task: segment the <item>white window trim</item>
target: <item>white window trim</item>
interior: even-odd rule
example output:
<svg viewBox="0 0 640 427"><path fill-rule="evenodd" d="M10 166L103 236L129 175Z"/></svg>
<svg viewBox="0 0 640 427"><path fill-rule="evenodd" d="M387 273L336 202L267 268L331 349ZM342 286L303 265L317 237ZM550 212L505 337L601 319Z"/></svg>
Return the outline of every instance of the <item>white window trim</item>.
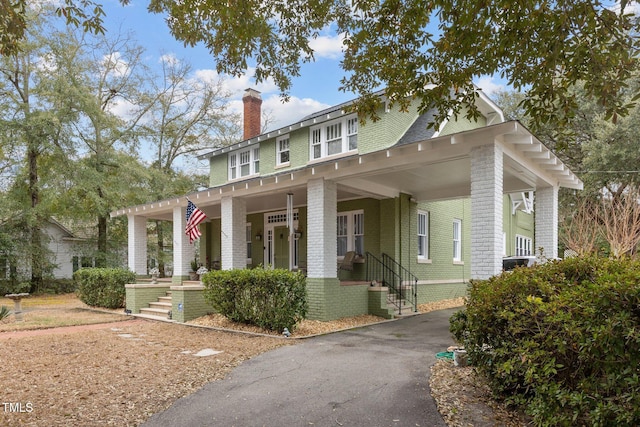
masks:
<svg viewBox="0 0 640 427"><path fill-rule="evenodd" d="M284 167L290 165L290 157L291 153L290 149L291 143L289 134L278 137L276 140L276 167ZM286 151L289 153L289 160L285 162L281 162L281 155L285 150L280 150L280 142L284 140L288 140L288 146Z"/></svg>
<svg viewBox="0 0 640 427"><path fill-rule="evenodd" d="M228 154L228 180L233 181L241 179L245 179L249 177L258 175L260 171L256 171L256 164L259 164L259 146L252 146L245 149L233 151ZM241 166L240 161L241 155L248 152L249 154L249 163L250 171L248 175L241 176ZM233 174L235 168L235 178Z"/></svg>
<svg viewBox="0 0 640 427"><path fill-rule="evenodd" d="M457 218L453 220L452 231L454 231L452 240L453 246L453 262L458 264L459 263L463 263L462 258L462 220ZM455 234L456 226L457 223L457 235Z"/></svg>
<svg viewBox="0 0 640 427"><path fill-rule="evenodd" d="M343 216L347 216L347 245L346 252L355 251L355 225L354 216L361 214L363 222L363 231L361 235L364 239L365 234L364 225L364 210L355 210L351 211L338 212L336 218L336 223L338 217ZM338 255L337 257L338 261L342 261L345 255ZM364 241L363 243L363 252L364 250ZM336 240L338 236L336 233Z"/></svg>
<svg viewBox="0 0 640 427"><path fill-rule="evenodd" d="M514 255L517 256L530 256L533 254L532 251L533 242L531 238L526 236L516 234L515 240ZM523 245L519 244L522 243Z"/></svg>
<svg viewBox="0 0 640 427"><path fill-rule="evenodd" d="M425 254L420 255L418 252L417 258L419 263L426 263L430 262L430 249L429 245L430 235L430 229L429 225L430 221L430 215L429 211L422 210L418 210L417 215L417 227L416 234L417 232L418 241L421 237L425 237L425 246L424 244ZM421 234L420 225L420 219L421 215L425 217L425 225L424 234ZM418 243L418 251L420 245Z"/></svg>
<svg viewBox="0 0 640 427"><path fill-rule="evenodd" d="M328 158L338 157L358 152L358 148L350 150L349 145L348 121L357 117L356 115L350 115L348 116L329 121L310 127L309 134L309 162L312 162ZM326 129L336 124L341 123L341 151L332 155L327 154L327 146ZM320 129L320 139L319 143L320 149L320 156L316 158L314 155L313 132ZM357 129L355 135L358 135Z"/></svg>

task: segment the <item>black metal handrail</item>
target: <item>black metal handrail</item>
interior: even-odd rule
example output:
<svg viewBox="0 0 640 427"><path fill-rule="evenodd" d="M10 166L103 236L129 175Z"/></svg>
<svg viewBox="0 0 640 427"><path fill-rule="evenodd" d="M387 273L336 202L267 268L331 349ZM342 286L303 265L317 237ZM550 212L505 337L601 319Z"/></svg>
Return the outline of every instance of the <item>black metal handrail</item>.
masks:
<svg viewBox="0 0 640 427"><path fill-rule="evenodd" d="M382 262L400 278L400 282L399 287L400 291L399 293L400 299L407 301L413 307L415 313L418 311L417 306L417 286L418 278L406 268L399 263L387 254L383 253L382 256Z"/></svg>
<svg viewBox="0 0 640 427"><path fill-rule="evenodd" d="M402 302L405 301L411 304L417 313L417 277L386 254L382 253L382 260L370 253L366 251L366 280L370 282L377 281L382 285L389 288L390 295L396 296L388 301L398 308L398 314L402 315Z"/></svg>

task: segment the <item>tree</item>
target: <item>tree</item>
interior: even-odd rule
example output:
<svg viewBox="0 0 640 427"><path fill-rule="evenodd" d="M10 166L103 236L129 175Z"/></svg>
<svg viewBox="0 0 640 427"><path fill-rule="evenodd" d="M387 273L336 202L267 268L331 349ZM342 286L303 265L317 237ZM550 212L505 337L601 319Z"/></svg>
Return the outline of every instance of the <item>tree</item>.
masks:
<svg viewBox="0 0 640 427"><path fill-rule="evenodd" d="M157 100L144 118L143 132L145 142L150 144L153 154L151 175L153 182L153 191L150 195L158 199L185 194L197 187L198 174L192 173L188 176L177 172L176 163L178 159L185 161L203 151L225 146L239 139L241 119L238 115L227 111L227 99L229 95L223 88L223 81L219 79L215 81L202 80L193 75L191 65L172 56L166 55L162 58L162 75L153 81L153 93L158 94ZM162 221L155 220L156 244L156 256L161 277L164 277L165 236L171 236L172 228Z"/></svg>
<svg viewBox="0 0 640 427"><path fill-rule="evenodd" d="M471 104L477 94L471 82L476 76L499 73L516 89L528 88L524 107L539 122L554 120L560 112L563 118L570 118L577 105L567 91L579 82L585 82L585 90L602 102L610 116L626 112L629 106L618 101L617 94L627 83L638 64L636 39L637 21L625 12L627 5L636 2L623 0L618 11L608 9L598 0L528 0L523 2L459 0L314 1L303 0L245 1L230 7L226 0L214 0L206 2L175 2L171 0L151 0L150 11L169 14L168 23L173 35L187 44L204 43L215 58L219 72L235 75L243 73L250 61L255 61L257 81L272 77L285 96L291 88L291 77L300 74L300 64L314 59L310 41L329 25L333 25L337 33L344 34L343 89L362 95L355 108L375 119L381 100L373 94L382 86L388 99L406 108L412 97L420 98L422 111L434 108L439 112L435 120L439 122L464 104ZM471 118L480 113L471 108L467 113Z"/></svg>
<svg viewBox="0 0 640 427"><path fill-rule="evenodd" d="M86 42L74 57L68 58L67 70L73 70L65 89L71 94L72 109L79 115L73 126L73 136L77 152L82 159L83 167L79 169L76 183L84 192L83 196L94 202L87 209L97 220L97 266L105 266L108 247L107 231L110 212L119 199L117 188L107 186L108 178L121 169L118 160L122 151L133 153L137 142L140 122L156 100L147 90L149 73L143 62L143 49L135 44L128 36L117 35L111 38L100 36L94 41ZM121 172L120 177L124 179L126 172Z"/></svg>
<svg viewBox="0 0 640 427"><path fill-rule="evenodd" d="M20 42L20 49L14 54L0 58L0 88L3 92L0 122L3 131L0 135L1 145L7 149L7 154L17 157L2 162L16 180L5 180L7 189L13 194L14 214L11 218L21 231L22 238L30 241L23 252L30 257L29 268L31 279L31 293L39 289L48 263L44 238L41 227L51 214L46 205L42 203L41 167L47 157L64 158L60 146L65 143L61 124L70 118L68 109L62 108L51 90L60 76L49 72L50 67L56 67L47 54L53 43L64 45L69 41L64 37L47 37L52 31L40 17L30 16L31 27L25 30L29 36Z"/></svg>
<svg viewBox="0 0 640 427"><path fill-rule="evenodd" d="M255 62L257 82L273 78L285 98L291 89L292 77L299 76L301 64L315 59L311 41L327 27L344 36L343 89L362 96L355 106L362 114L376 119L381 100L373 94L382 86L389 101L405 108L413 96L421 99L421 110L437 109L436 122L440 122L452 112L458 114L464 104L472 105L477 92L471 81L479 75L501 74L516 89L527 89L526 110L539 122L570 119L578 105L567 91L582 80L587 92L606 108L607 117L614 118L628 111L629 105L620 103L617 94L626 86L638 64L636 37L639 23L632 14L625 13L637 0L620 0L618 9L609 8L600 0L527 0L516 2L509 0L480 1L476 0L381 0L275 0L271 1L249 0L231 4L226 0L195 1L151 0L149 7L150 12L169 14L167 21L173 36L189 45L204 43L216 60L218 72L236 76L245 72L250 62ZM70 24L79 25L90 31L102 31L102 9L91 0L66 0L58 10ZM0 31L9 30L9 43L20 36L20 27L3 22ZM480 113L473 107L465 112L471 119ZM16 12L19 21L21 10Z"/></svg>

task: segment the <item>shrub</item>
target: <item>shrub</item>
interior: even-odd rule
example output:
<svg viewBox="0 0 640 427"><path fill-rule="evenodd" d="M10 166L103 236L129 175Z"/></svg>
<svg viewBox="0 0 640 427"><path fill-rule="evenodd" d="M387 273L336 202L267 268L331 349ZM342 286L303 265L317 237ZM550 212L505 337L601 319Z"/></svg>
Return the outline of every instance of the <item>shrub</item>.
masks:
<svg viewBox="0 0 640 427"><path fill-rule="evenodd" d="M616 260L587 257L548 263L531 268L519 268L484 281L472 282L466 310L451 318L451 332L466 348L470 360L489 380L494 392L509 403L522 406L532 417L536 425L554 425L631 426L640 425L640 293L640 262L627 259Z"/></svg>
<svg viewBox="0 0 640 427"><path fill-rule="evenodd" d="M302 274L281 269L269 270L259 268L248 269L213 271L206 273L201 279L205 287L204 298L216 311L233 321L255 325L269 330L280 331L286 327L292 332L297 322L306 316L307 307L305 279Z"/></svg>
<svg viewBox="0 0 640 427"><path fill-rule="evenodd" d="M76 271L73 276L76 283L76 294L81 301L90 306L95 306L109 308L120 308L124 307L125 301L125 284L132 283L136 280L136 274L128 270L112 268L88 268Z"/></svg>
<svg viewBox="0 0 640 427"><path fill-rule="evenodd" d="M25 293L29 292L31 285L29 282L22 282L18 283L14 281L8 280L0 281L0 297L8 294Z"/></svg>

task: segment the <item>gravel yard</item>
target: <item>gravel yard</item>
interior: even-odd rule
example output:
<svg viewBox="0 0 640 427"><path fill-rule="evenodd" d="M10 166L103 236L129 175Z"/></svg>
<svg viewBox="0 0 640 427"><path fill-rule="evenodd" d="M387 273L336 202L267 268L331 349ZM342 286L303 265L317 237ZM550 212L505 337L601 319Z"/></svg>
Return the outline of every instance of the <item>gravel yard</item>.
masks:
<svg viewBox="0 0 640 427"><path fill-rule="evenodd" d="M164 410L176 400L195 391L208 382L222 379L239 363L261 353L285 345L295 345L299 340L270 336L260 330L261 335L229 332L210 328L241 329L220 316L207 316L191 323L209 326L201 327L136 319L114 311L108 312L91 310L72 297L51 303L35 306L25 303L25 323L17 324L10 318L0 323L0 358L3 368L0 372L1 395L0 425L37 426L70 425L94 426L113 425L139 425L155 413ZM469 384L469 379L458 368L446 370L435 368L432 387L442 399L438 403L442 411L464 413L467 407L473 412L465 418L445 417L450 425L470 425L478 414L494 410L480 397L472 402L453 395L451 391L459 391L455 384ZM303 321L296 330L293 337L324 333L384 320L373 316L358 316L333 322ZM64 318L63 324L93 325L33 331L36 317L50 326L57 323L46 319ZM421 312L463 305L462 299L419 306ZM82 318L73 321L74 313ZM115 320L122 322L102 324ZM473 388L464 392L468 395Z"/></svg>

